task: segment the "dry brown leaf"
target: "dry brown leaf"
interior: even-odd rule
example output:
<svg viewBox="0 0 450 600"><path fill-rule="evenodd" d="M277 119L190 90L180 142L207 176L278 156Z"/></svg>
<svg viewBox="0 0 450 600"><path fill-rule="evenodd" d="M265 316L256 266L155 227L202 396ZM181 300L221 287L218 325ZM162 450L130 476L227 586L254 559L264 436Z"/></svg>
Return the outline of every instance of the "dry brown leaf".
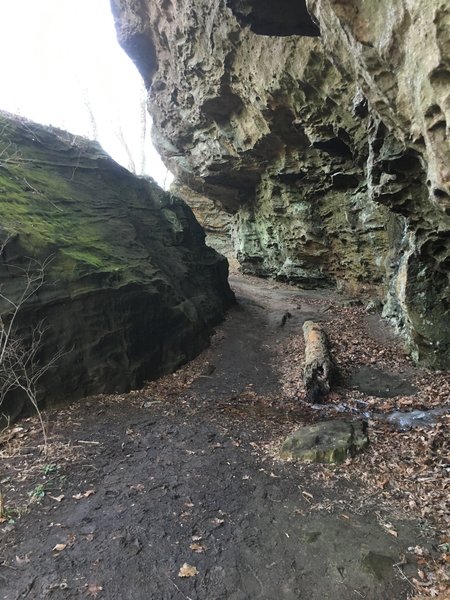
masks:
<svg viewBox="0 0 450 600"><path fill-rule="evenodd" d="M53 496L49 494L48 497L58 502L60 502L65 498L64 494L62 494L58 496Z"/></svg>
<svg viewBox="0 0 450 600"><path fill-rule="evenodd" d="M389 477L387 476L377 482L377 485L383 489L385 489L387 486L389 482Z"/></svg>
<svg viewBox="0 0 450 600"><path fill-rule="evenodd" d="M387 532L391 535L395 537L398 537L398 532L395 530L391 529L387 529Z"/></svg>
<svg viewBox="0 0 450 600"><path fill-rule="evenodd" d="M197 553L201 553L205 551L205 547L200 544L196 543L192 543L191 545L190 543L190 549L195 552Z"/></svg>
<svg viewBox="0 0 450 600"><path fill-rule="evenodd" d="M95 494L95 490L91 489L92 490L87 490L86 492L82 493L81 492L76 494L71 497L74 499L79 500L85 498L87 498Z"/></svg>
<svg viewBox="0 0 450 600"><path fill-rule="evenodd" d="M143 491L144 491L145 488L143 484L135 484L137 485L132 485L130 486L130 490Z"/></svg>
<svg viewBox="0 0 450 600"><path fill-rule="evenodd" d="M63 551L67 546L67 544L65 543L58 543L60 544L56 544L52 549L53 552L58 552L58 553Z"/></svg>
<svg viewBox="0 0 450 600"><path fill-rule="evenodd" d="M198 573L198 571L196 567L188 564L189 563L184 563L180 570L178 574L179 577L183 578L196 576Z"/></svg>

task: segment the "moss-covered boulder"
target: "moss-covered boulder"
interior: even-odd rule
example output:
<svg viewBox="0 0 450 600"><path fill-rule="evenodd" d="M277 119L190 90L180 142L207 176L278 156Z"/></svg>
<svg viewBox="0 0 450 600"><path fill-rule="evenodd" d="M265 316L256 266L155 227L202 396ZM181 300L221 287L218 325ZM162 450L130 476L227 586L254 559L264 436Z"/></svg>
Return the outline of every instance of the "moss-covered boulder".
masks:
<svg viewBox="0 0 450 600"><path fill-rule="evenodd" d="M323 421L312 425L302 427L286 438L282 446L280 454L281 458L286 459L326 463L341 463L349 456L353 455L368 446L368 440L366 423L362 421Z"/></svg>
<svg viewBox="0 0 450 600"><path fill-rule="evenodd" d="M141 385L144 380L172 370L193 357L207 344L212 325L220 321L233 297L227 282L227 261L205 244L203 231L190 210L182 201L163 191L151 180L136 177L117 164L96 144L56 129L44 127L0 112L0 239L7 242L0 260L0 286L5 297L16 301L24 289L24 273L36 271L37 262L47 262L44 285L26 301L19 312L16 334L27 340L34 326L43 320L46 328L38 359L44 363L57 353L63 353L55 368L43 377L39 399L43 402L72 399L95 393L122 391ZM2 411L17 414L23 407L23 399L11 396L1 407ZM0 306L1 315L6 315L10 307L4 300Z"/></svg>

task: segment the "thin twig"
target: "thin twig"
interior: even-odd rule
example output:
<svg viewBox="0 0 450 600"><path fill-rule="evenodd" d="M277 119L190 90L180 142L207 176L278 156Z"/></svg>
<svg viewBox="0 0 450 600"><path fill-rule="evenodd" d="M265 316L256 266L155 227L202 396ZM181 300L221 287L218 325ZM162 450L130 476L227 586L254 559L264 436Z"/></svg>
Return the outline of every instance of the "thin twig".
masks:
<svg viewBox="0 0 450 600"><path fill-rule="evenodd" d="M28 180L24 177L23 177L25 184L34 192L46 200L56 209L61 212L64 212L62 208L58 207L53 201L44 194L31 185Z"/></svg>

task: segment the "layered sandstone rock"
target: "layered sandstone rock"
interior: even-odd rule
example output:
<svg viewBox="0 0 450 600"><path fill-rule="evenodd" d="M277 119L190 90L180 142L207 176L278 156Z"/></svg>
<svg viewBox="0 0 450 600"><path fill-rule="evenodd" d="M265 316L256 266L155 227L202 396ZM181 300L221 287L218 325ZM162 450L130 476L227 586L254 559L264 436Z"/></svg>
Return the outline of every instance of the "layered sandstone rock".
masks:
<svg viewBox="0 0 450 600"><path fill-rule="evenodd" d="M436 366L448 364L450 345L448 323L449 262L448 165L448 13L442 0L418 0L376 3L347 0L310 0L306 2L289 0L279 3L251 0L154 0L111 0L120 41L137 63L147 83L156 144L180 185L219 201L234 217L233 236L238 257L245 271L316 285L345 284L355 290L366 289L385 298L385 314L393 319L404 333L417 359Z"/></svg>
<svg viewBox="0 0 450 600"><path fill-rule="evenodd" d="M231 264L235 259L235 254L231 239L232 231L232 218L230 214L226 212L219 203L195 191L188 187L174 183L171 187L171 192L185 201L192 210L197 220L204 230L206 235L205 241L207 245L213 248L221 254L225 256Z"/></svg>
<svg viewBox="0 0 450 600"><path fill-rule="evenodd" d="M37 268L36 261L47 262L44 285L24 303L18 315L15 339L22 337L27 344L34 325L43 321L46 330L39 353L39 361L44 365L58 353L63 354L41 382L39 401L65 400L102 392L122 391L141 385L143 381L174 369L205 347L212 325L220 321L233 296L228 286L226 260L204 244L204 234L190 210L182 201L162 191L153 181L135 177L108 157L98 145L58 130L41 126L0 113L0 185L1 241L9 238L0 261L0 283L2 295L15 303L23 292L26 272L33 275ZM13 394L0 408L3 413L18 414L25 399ZM0 307L2 318L7 318L11 305L2 300Z"/></svg>

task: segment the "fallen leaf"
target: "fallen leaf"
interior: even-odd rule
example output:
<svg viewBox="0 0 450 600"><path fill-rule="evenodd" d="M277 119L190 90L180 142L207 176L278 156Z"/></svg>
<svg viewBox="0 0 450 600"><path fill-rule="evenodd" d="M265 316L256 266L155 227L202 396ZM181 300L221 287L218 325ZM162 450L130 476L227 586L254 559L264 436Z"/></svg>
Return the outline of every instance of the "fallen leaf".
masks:
<svg viewBox="0 0 450 600"><path fill-rule="evenodd" d="M60 552L64 550L67 546L67 544L65 543L58 543L60 544L56 544L52 549L52 551L56 552Z"/></svg>
<svg viewBox="0 0 450 600"><path fill-rule="evenodd" d="M383 489L385 489L387 486L389 482L389 477L385 476L387 477L385 477L377 482L377 485Z"/></svg>
<svg viewBox="0 0 450 600"><path fill-rule="evenodd" d="M387 529L388 533L393 536L396 537L398 537L398 532L392 529Z"/></svg>
<svg viewBox="0 0 450 600"><path fill-rule="evenodd" d="M195 543L191 543L193 544L190 544L190 549L195 552L197 553L201 553L205 551L205 547L200 544Z"/></svg>
<svg viewBox="0 0 450 600"><path fill-rule="evenodd" d="M197 575L198 571L196 567L188 564L189 563L184 563L180 570L178 574L178 576L183 578L186 577L192 577Z"/></svg>
<svg viewBox="0 0 450 600"><path fill-rule="evenodd" d="M95 494L95 490L91 489L92 490L87 490L86 492L82 493L81 492L76 494L71 497L74 499L79 500L85 498L86 498Z"/></svg>
<svg viewBox="0 0 450 600"><path fill-rule="evenodd" d="M220 527L225 521L226 520L222 519L215 517L217 518L212 519L212 522L215 527Z"/></svg>
<svg viewBox="0 0 450 600"><path fill-rule="evenodd" d="M16 555L15 560L17 565L18 564L20 566L26 564L30 562L30 559L27 553L23 558Z"/></svg>
<svg viewBox="0 0 450 600"><path fill-rule="evenodd" d="M135 484L137 485L132 485L130 486L130 490L143 491L144 491L145 488L143 484Z"/></svg>
<svg viewBox="0 0 450 600"><path fill-rule="evenodd" d="M58 496L53 496L49 494L48 497L58 502L60 502L65 498L64 494L62 494Z"/></svg>
<svg viewBox="0 0 450 600"><path fill-rule="evenodd" d="M200 541L202 540L202 536L200 535L194 535L193 534L192 539L195 542Z"/></svg>

